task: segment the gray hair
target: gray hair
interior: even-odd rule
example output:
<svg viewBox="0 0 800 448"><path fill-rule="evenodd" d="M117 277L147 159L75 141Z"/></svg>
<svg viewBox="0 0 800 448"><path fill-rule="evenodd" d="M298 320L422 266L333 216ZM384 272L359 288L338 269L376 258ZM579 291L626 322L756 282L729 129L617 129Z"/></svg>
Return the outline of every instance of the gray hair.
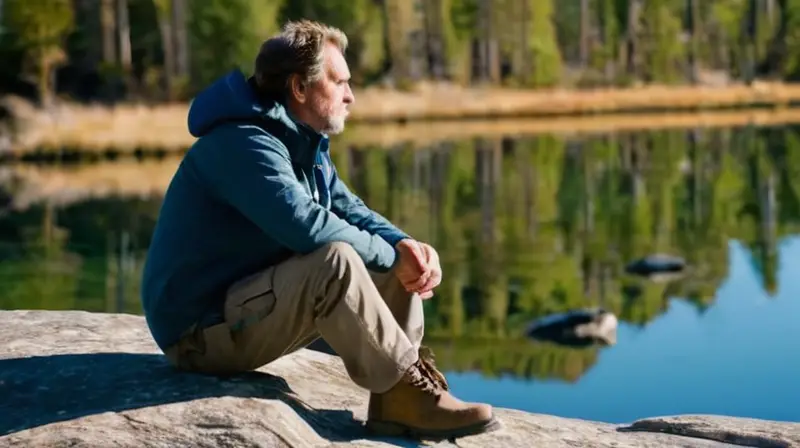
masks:
<svg viewBox="0 0 800 448"><path fill-rule="evenodd" d="M260 94L275 98L281 97L287 93L289 77L293 74L298 74L304 83L313 83L323 78L323 52L326 44L333 43L344 53L348 44L348 40L344 32L334 27L310 20L286 22L280 33L263 42L255 61L254 79Z"/></svg>

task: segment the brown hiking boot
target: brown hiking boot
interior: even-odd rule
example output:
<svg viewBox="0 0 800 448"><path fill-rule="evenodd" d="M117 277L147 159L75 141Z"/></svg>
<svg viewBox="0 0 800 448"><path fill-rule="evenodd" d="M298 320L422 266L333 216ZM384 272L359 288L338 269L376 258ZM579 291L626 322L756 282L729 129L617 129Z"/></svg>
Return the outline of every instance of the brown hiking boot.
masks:
<svg viewBox="0 0 800 448"><path fill-rule="evenodd" d="M405 436L417 439L450 439L488 432L499 429L500 424L493 414L492 407L486 404L468 403L461 401L440 385L443 375L431 367L430 362L420 358L393 388L382 394L371 394L366 428L375 435L390 436Z"/></svg>

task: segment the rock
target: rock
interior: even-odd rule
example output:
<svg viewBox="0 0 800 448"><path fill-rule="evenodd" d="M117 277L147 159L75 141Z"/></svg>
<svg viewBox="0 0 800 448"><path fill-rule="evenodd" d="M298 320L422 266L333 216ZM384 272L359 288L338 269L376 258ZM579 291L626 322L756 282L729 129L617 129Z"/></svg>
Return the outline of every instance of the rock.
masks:
<svg viewBox="0 0 800 448"><path fill-rule="evenodd" d="M142 316L92 313L76 311L0 311L0 441L0 447L176 447L319 447L360 446L364 447L419 446L413 441L398 439L371 439L362 428L368 394L350 382L338 357L303 349L257 371L228 378L222 378L175 372L165 361L151 339ZM666 447L700 447L729 446L733 443L749 443L757 447L800 447L800 424L714 416L683 416L642 420L629 425L615 425L500 409L496 410L504 426L498 432L456 440L458 447ZM433 446L456 446L449 442L439 442Z"/></svg>
<svg viewBox="0 0 800 448"><path fill-rule="evenodd" d="M532 322L525 331L526 336L536 339L549 341L568 346L586 346L595 344L612 345L616 343L618 320L614 314L602 309L585 309L550 315Z"/></svg>
<svg viewBox="0 0 800 448"><path fill-rule="evenodd" d="M685 272L687 268L687 263L683 258L666 254L653 254L634 261L625 266L626 273L647 277L652 280L657 281L669 281L681 277Z"/></svg>

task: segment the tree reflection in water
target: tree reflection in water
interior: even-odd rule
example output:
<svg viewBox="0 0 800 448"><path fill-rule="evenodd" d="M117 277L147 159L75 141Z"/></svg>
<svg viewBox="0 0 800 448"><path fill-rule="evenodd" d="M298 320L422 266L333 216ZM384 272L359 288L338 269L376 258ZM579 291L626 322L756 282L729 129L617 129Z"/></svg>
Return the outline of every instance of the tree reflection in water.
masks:
<svg viewBox="0 0 800 448"><path fill-rule="evenodd" d="M432 242L441 253L445 276L434 300L426 302L427 342L436 352L438 365L447 370L476 370L490 376L505 374L529 378L557 378L574 383L597 361L598 348L570 348L523 339L521 330L534 318L579 308L603 307L627 324L645 325L664 311L668 298L685 298L701 313L713 304L716 290L727 275L729 242L736 239L747 247L767 293L776 291L776 249L781 237L797 232L800 213L800 134L795 126L769 129L676 130L594 136L580 139L548 136L439 142L424 148L336 148L333 153L342 178L372 206L418 238ZM108 190L106 181L92 182L92 178L124 177L115 164L71 168L3 168L19 172L12 188L6 175L6 199L26 198L16 208L0 217L0 280L3 290L0 307L139 312L138 289L145 252L160 205L160 195L176 165L172 161L124 167L128 181ZM681 255L692 267L691 274L672 282L654 282L624 273L628 261L653 253ZM46 184L58 177L58 187Z"/></svg>

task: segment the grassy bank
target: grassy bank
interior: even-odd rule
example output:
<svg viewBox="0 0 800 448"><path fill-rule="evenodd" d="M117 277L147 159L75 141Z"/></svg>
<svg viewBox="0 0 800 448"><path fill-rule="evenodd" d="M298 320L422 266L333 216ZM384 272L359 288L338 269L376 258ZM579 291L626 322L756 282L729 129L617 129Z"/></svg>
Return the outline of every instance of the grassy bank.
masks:
<svg viewBox="0 0 800 448"><path fill-rule="evenodd" d="M338 143L333 151L343 158L336 161L344 164L340 168L372 167L390 162L381 156L386 154L399 143L403 143L401 156L393 163L412 163L407 149L417 148L421 158L414 158L414 164L421 163L418 174L435 172L441 160L433 154L449 147L434 144L439 141L479 137L495 140L491 145L478 145L475 141L456 146L452 161L454 170L460 165L464 152L480 147L503 152L503 163L517 163L544 154L536 148L549 152L551 148L560 154L562 148L579 148L588 153L600 151L598 157L605 157L609 141L594 134L616 131L673 130L669 135L640 134L643 138L633 142L624 138L617 139L621 143L635 143L637 148L666 149L657 142L668 142L675 166L658 168L683 171L698 160L692 151L712 152L755 148L767 141L787 142L787 151L791 152L791 136L795 131L791 129L779 129L766 134L758 133L758 140L746 142L740 138L750 134L740 128L748 125L765 126L779 126L786 123L800 123L800 108L783 111L719 112L698 114L646 115L619 115L595 118L548 120L527 120L476 121L467 126L462 122L444 122L430 125L414 124L377 134L358 134L357 130L369 130L363 125L350 134L371 146L348 153L348 147ZM64 205L90 197L104 197L109 195L144 196L163 193L181 161L181 152L165 153L162 159L121 157L116 160L104 160L103 153L85 153L79 162L87 162L86 155L94 155L96 163L16 163L0 165L0 177L12 188L14 208L46 200L58 205ZM529 136L540 144L498 145L496 139L501 136L508 137ZM688 140L688 130L700 128L710 131L701 135L700 146L693 146ZM560 142L547 142L540 134L557 135ZM569 145L583 138L588 144ZM738 156L750 154L748 149ZM367 153L377 156L374 160Z"/></svg>
<svg viewBox="0 0 800 448"><path fill-rule="evenodd" d="M771 123L794 122L800 120L800 112L783 107L800 101L800 85L758 84L753 86L701 87L646 87L624 90L561 91L517 91L505 89L464 89L424 86L413 92L367 90L358 93L349 128L338 140L355 145L390 145L406 141L425 142L456 137L503 134L531 134L545 132L599 132L611 130L675 127L740 125L755 121ZM194 141L186 129L187 104L152 106L119 105L112 108L63 104L46 113L19 101L12 101L12 108L20 123L17 140L11 147L10 158L19 157L39 151L45 154L55 151L93 152L108 151L109 157L116 153L181 152Z"/></svg>
<svg viewBox="0 0 800 448"><path fill-rule="evenodd" d="M744 110L680 113L646 114L612 114L589 117L572 117L529 119L476 120L465 122L461 120L375 125L354 124L344 134L335 138L335 146L350 145L357 147L371 146L385 148L403 144L421 148L442 141L470 138L496 138L506 136L522 137L544 134L573 135L644 130L737 127L750 125L767 126L776 126L800 122L800 108L772 110L754 109ZM192 141L191 137L179 132L167 133L150 131L131 136L139 140L136 146L120 138L113 138L115 134L98 132L85 134L82 139L60 137L61 146L54 141L34 147L22 148L4 155L4 161L38 162L119 160L133 157L141 159L160 158L182 154Z"/></svg>

